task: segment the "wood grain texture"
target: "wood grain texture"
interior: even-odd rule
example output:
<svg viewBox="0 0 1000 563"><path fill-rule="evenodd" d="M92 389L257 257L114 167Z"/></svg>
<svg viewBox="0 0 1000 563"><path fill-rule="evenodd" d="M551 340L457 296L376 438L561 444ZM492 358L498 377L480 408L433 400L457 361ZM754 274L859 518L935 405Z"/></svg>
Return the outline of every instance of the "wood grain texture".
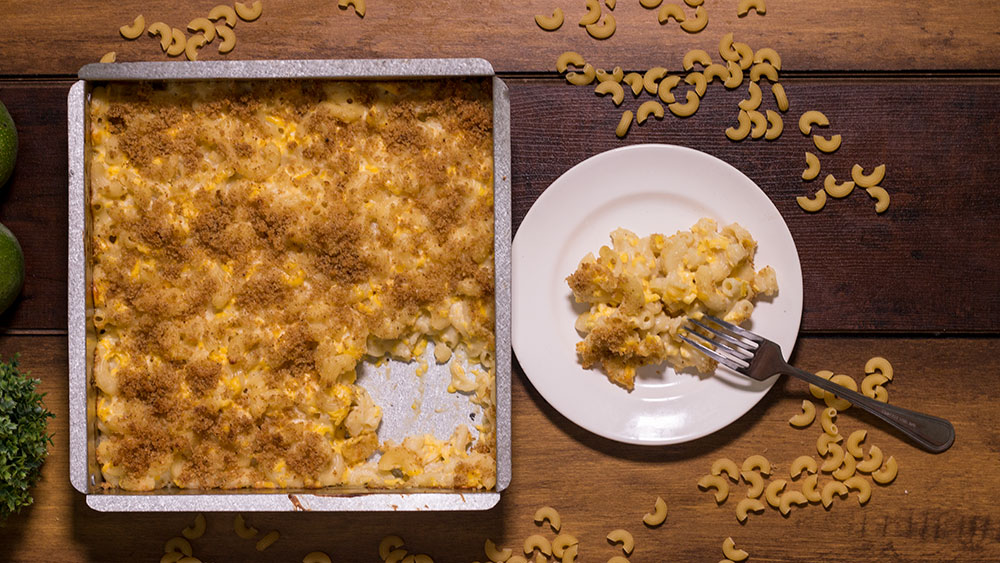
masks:
<svg viewBox="0 0 1000 563"><path fill-rule="evenodd" d="M241 22L236 26L237 46L227 59L288 58L484 57L500 71L552 71L556 55L567 49L578 50L601 64L620 64L627 68L646 68L674 60L693 47L715 52L720 38L729 31L756 49L769 46L780 51L787 70L1000 70L1000 52L996 48L1000 11L992 0L967 0L925 3L806 0L770 0L765 17L752 14L738 19L735 0L720 0L706 4L710 24L698 34L685 33L674 23L658 25L655 11L643 9L635 0L622 0L613 12L618 31L604 42L593 39L576 23L586 11L583 0L469 3L458 0L394 2L383 0L369 0L365 19L337 7L336 2L285 0L264 3L264 14L254 23ZM146 35L135 41L125 41L118 33L119 26L131 23L136 15L143 14L148 24L159 20L183 29L190 20L206 14L216 2L123 1L104 4L77 0L57 4L3 0L0 5L4 18L3 56L0 60L0 74L75 74L81 65L97 61L106 52L116 50L119 61L168 60L152 37ZM557 5L566 12L566 22L557 32L543 32L533 21L535 14L550 14ZM213 44L199 52L202 60L220 58Z"/></svg>
<svg viewBox="0 0 1000 563"><path fill-rule="evenodd" d="M580 538L581 561L604 561L616 553L603 538L611 530L623 526L636 536L635 562L720 560L722 540L729 535L757 561L983 561L1000 559L1000 523L995 510L1000 474L987 469L1000 464L993 378L976 375L1000 372L995 339L807 338L801 339L792 361L807 370L832 369L860 379L865 360L877 353L892 361L896 375L888 387L891 402L949 418L958 430L956 443L946 454L929 455L900 440L869 416L852 408L837 419L842 434L867 427L869 444L876 444L900 462L899 478L889 487L876 487L869 503L862 508L853 497L836 501L829 513L817 505L795 509L787 519L771 509L740 526L733 513L745 485L733 485L730 499L722 507L694 485L717 457L725 456L740 462L749 455L762 452L773 463L774 478L786 478L789 463L800 454L813 454L819 423L798 431L786 422L809 394L804 383L783 379L755 408L729 427L695 442L667 447L628 446L601 439L571 424L540 398L516 365L513 386L513 482L495 510L472 513L339 514L283 513L246 514L247 521L264 532L278 528L282 538L262 555L232 532L232 514L209 514L207 535L191 543L202 560L297 561L312 550L325 550L339 563L378 562L377 543L385 534L401 534L412 553L429 553L439 562L484 560L484 539L517 549L528 535L541 531L531 521L535 509L548 504L560 510L564 531ZM42 381L48 407L58 415L49 428L56 434L32 507L11 518L0 532L0 561L115 561L158 560L164 542L193 521L192 514L107 514L92 512L68 482L66 351L64 337L5 337L0 342L0 356L22 352L22 366ZM663 527L649 530L640 521L658 495L668 501L669 515Z"/></svg>

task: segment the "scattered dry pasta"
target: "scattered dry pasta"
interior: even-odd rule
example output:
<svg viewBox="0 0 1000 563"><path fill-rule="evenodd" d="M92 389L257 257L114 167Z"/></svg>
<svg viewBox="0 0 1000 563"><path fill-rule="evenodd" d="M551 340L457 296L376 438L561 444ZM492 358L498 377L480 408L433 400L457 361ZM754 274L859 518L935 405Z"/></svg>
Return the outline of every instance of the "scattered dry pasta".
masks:
<svg viewBox="0 0 1000 563"><path fill-rule="evenodd" d="M800 428L809 427L815 418L816 410L815 406L810 400L803 400L802 405L802 412L790 417L789 422L792 426Z"/></svg>
<svg viewBox="0 0 1000 563"><path fill-rule="evenodd" d="M644 524L650 527L656 527L662 525L666 518L668 508L666 502L661 497L657 497L654 506L653 512L645 514L642 520Z"/></svg>
<svg viewBox="0 0 1000 563"><path fill-rule="evenodd" d="M540 15L535 15L534 19L537 25L542 29L546 31L554 31L560 28L564 21L564 13L562 9L557 7L550 16Z"/></svg>

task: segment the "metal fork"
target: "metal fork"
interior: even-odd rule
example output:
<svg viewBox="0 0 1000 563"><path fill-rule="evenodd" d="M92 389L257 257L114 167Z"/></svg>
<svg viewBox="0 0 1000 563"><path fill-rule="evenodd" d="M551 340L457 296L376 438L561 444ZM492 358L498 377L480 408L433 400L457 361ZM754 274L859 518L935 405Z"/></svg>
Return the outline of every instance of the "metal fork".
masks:
<svg viewBox="0 0 1000 563"><path fill-rule="evenodd" d="M694 319L688 319L693 324L715 337L711 338L686 327L686 334L699 338L699 342L680 333L679 337L699 351L740 374L761 381L778 374L792 375L830 392L875 415L910 437L928 451L939 453L948 449L954 442L955 432L951 423L944 419L880 402L815 375L792 366L784 361L779 346L775 343L745 329L706 314L705 318L719 328L714 327Z"/></svg>

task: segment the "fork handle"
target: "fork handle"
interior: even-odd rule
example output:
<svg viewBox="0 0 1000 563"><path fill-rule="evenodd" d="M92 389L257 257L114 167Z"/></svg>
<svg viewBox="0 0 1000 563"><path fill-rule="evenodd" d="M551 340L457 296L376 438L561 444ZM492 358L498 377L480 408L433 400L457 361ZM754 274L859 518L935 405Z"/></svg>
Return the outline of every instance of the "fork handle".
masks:
<svg viewBox="0 0 1000 563"><path fill-rule="evenodd" d="M955 431L953 425L945 419L883 403L793 366L784 372L799 378L830 392L871 413L880 418L910 437L927 450L937 454L950 448L955 439Z"/></svg>

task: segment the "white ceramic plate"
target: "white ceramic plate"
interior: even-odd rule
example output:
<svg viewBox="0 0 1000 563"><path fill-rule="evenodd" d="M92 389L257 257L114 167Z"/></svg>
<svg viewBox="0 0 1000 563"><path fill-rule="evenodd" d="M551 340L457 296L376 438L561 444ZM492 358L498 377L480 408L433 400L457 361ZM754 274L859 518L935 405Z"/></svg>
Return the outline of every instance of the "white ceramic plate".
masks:
<svg viewBox="0 0 1000 563"><path fill-rule="evenodd" d="M521 367L540 394L559 412L585 429L612 440L649 445L679 443L699 438L727 426L752 408L772 386L776 377L760 383L723 368L708 376L676 372L667 366L648 366L638 371L632 393L612 384L599 369L585 370L579 364L574 345L582 339L573 326L582 306L576 304L564 279L576 269L580 259L610 242L610 232L622 226L643 237L655 232L667 235L690 228L701 217L713 217L721 226L738 221L758 242L755 267L770 265L776 270L779 292L771 301L759 300L750 321L743 325L779 344L786 360L795 344L802 310L802 280L797 251L786 224L767 196L747 176L723 161L696 150L670 145L633 145L598 154L574 166L551 184L532 206L518 230L512 246L512 344Z"/></svg>

